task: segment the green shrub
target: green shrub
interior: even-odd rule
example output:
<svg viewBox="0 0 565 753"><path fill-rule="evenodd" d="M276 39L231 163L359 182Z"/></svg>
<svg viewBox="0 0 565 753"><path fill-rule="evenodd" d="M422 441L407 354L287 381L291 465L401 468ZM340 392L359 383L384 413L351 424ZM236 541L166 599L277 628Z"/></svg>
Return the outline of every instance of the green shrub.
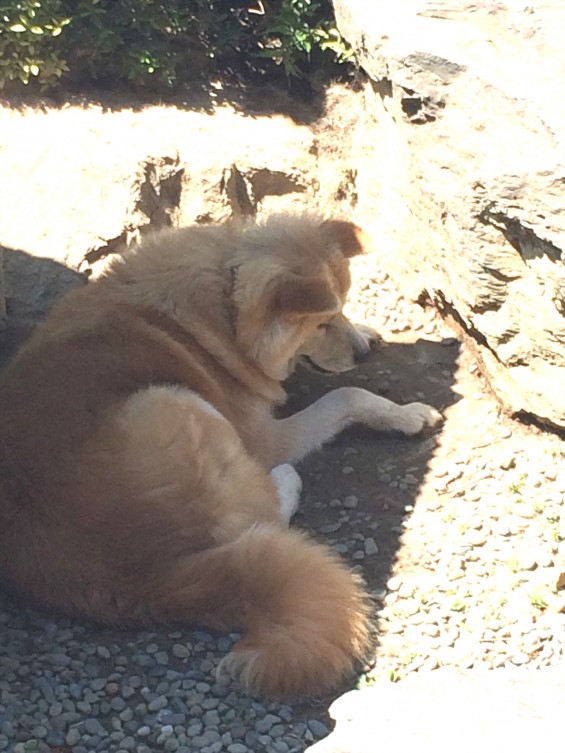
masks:
<svg viewBox="0 0 565 753"><path fill-rule="evenodd" d="M349 53L335 28L330 0L250 0L242 3L225 0L33 0L0 0L0 88L10 81L33 82L44 88L50 88L59 81L127 81L142 85L158 84L172 87L185 80L218 73L233 67L240 71L260 70L264 72L283 70L287 78L303 76L330 60L340 62L348 59Z"/></svg>

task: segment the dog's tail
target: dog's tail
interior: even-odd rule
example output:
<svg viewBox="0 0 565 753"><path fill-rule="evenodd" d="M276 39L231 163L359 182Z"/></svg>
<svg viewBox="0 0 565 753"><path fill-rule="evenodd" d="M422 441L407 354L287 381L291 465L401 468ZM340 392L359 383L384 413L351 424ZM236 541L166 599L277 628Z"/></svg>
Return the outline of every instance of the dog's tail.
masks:
<svg viewBox="0 0 565 753"><path fill-rule="evenodd" d="M219 674L226 673L240 680L249 691L275 698L321 693L333 687L353 669L357 660L362 659L369 645L368 603L360 579L350 571L326 547L312 542L303 534L269 525L257 525L228 544L193 555L178 563L156 607L156 617L170 621L193 621L218 629L242 628L246 633L218 668Z"/></svg>

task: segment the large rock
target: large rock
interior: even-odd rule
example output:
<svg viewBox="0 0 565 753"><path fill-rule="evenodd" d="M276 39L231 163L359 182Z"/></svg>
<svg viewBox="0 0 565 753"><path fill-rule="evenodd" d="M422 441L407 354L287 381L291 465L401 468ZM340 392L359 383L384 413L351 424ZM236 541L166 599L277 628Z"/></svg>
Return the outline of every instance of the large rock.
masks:
<svg viewBox="0 0 565 753"><path fill-rule="evenodd" d="M336 721L336 729L328 737L308 748L308 753L388 753L392 751L427 753L497 753L508 750L514 753L528 753L541 747L544 753L562 753L564 748L563 729L563 710L565 706L565 682L560 669L529 670L525 669L481 671L477 670L458 671L448 668L421 675L414 675L396 684L383 681L366 690L350 692L338 699L330 708L330 714Z"/></svg>
<svg viewBox="0 0 565 753"><path fill-rule="evenodd" d="M75 104L62 107L0 107L0 331L7 318L12 330L25 321L24 332L45 314L60 295L89 276L101 273L106 259L149 230L168 225L221 221L231 216L252 215L315 204L320 190L317 182L315 138L311 128L282 115L260 116L242 112L226 104L207 111L180 107L159 106L110 110L98 106Z"/></svg>
<svg viewBox="0 0 565 753"><path fill-rule="evenodd" d="M452 315L474 339L487 376L498 395L512 412L531 414L546 423L565 428L565 50L565 6L561 0L525 4L516 0L464 2L409 0L394 4L384 0L334 0L339 28L355 49L360 63L371 79L364 95L365 112L356 125L363 151L350 165L356 176L357 215L372 232L387 266L415 298L424 291Z"/></svg>
<svg viewBox="0 0 565 753"><path fill-rule="evenodd" d="M75 105L62 108L0 108L0 194L0 244L62 263L73 269L96 273L96 262L148 229L170 224L219 221L234 214L253 214L311 201L316 189L312 131L284 116L254 117L226 105L209 112L162 106L112 111L100 107Z"/></svg>

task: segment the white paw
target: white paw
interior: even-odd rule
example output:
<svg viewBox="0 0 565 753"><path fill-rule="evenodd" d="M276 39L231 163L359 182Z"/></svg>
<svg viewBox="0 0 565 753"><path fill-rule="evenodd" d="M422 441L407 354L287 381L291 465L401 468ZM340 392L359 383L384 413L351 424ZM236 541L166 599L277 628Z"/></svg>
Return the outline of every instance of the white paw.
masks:
<svg viewBox="0 0 565 753"><path fill-rule="evenodd" d="M395 427L395 429L407 435L414 435L420 432L427 427L433 427L442 421L442 415L434 408L426 404L415 402L403 406L399 406L399 411Z"/></svg>
<svg viewBox="0 0 565 753"><path fill-rule="evenodd" d="M301 478L294 468L289 464L282 464L272 469L271 476L277 488L279 494L281 515L282 519L288 523L298 508L302 486Z"/></svg>

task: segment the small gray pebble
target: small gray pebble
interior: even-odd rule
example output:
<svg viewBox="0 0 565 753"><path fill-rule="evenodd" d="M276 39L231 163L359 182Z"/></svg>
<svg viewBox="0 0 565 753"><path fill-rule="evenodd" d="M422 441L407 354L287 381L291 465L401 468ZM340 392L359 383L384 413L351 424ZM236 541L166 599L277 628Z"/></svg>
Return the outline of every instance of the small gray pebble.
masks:
<svg viewBox="0 0 565 753"><path fill-rule="evenodd" d="M349 551L348 546L342 543L337 543L339 544L335 544L331 547L334 552L341 555L347 555Z"/></svg>
<svg viewBox="0 0 565 753"><path fill-rule="evenodd" d="M218 638L218 650L223 653L229 652L233 645L233 641L231 639L224 637Z"/></svg>
<svg viewBox="0 0 565 753"><path fill-rule="evenodd" d="M188 648L184 645L180 644L174 644L172 648L172 654L177 658L181 659L185 659L190 656L190 652Z"/></svg>
<svg viewBox="0 0 565 753"><path fill-rule="evenodd" d="M120 720L124 722L128 722L132 720L134 715L133 711L130 707L127 707L123 709L119 715Z"/></svg>
<svg viewBox="0 0 565 753"><path fill-rule="evenodd" d="M212 745L214 743L221 742L221 735L215 730L207 730L201 735L192 739L192 741L194 746L199 747L203 747Z"/></svg>
<svg viewBox="0 0 565 753"><path fill-rule="evenodd" d="M220 725L220 718L218 712L215 710L210 710L205 712L203 719L205 726L209 727L218 726Z"/></svg>
<svg viewBox="0 0 565 753"><path fill-rule="evenodd" d="M119 712L123 711L126 707L126 703L124 699L120 697L115 697L117 698L112 699L111 703L110 703L112 710Z"/></svg>
<svg viewBox="0 0 565 753"><path fill-rule="evenodd" d="M217 708L219 703L219 699L215 698L207 698L202 701L201 705L203 709L208 710Z"/></svg>
<svg viewBox="0 0 565 753"><path fill-rule="evenodd" d="M277 710L278 716L284 721L291 722L294 715L293 710L290 706L280 706Z"/></svg>
<svg viewBox="0 0 565 753"><path fill-rule="evenodd" d="M281 724L277 724L270 728L269 735L273 738L281 737L284 734L285 730L285 726Z"/></svg>
<svg viewBox="0 0 565 753"><path fill-rule="evenodd" d="M219 753L222 749L222 745L221 740L220 740L202 749L201 753Z"/></svg>
<svg viewBox="0 0 565 753"><path fill-rule="evenodd" d="M103 737L107 735L106 731L97 719L87 719L84 723L84 727L86 732L91 735L99 735Z"/></svg>
<svg viewBox="0 0 565 753"><path fill-rule="evenodd" d="M333 533L338 531L341 527L341 522L334 522L336 523L332 523L321 526L319 529L321 533Z"/></svg>
<svg viewBox="0 0 565 753"><path fill-rule="evenodd" d="M165 696L161 695L156 698L149 703L147 707L150 712L155 712L160 710L164 708L168 705L168 700Z"/></svg>
<svg viewBox="0 0 565 753"><path fill-rule="evenodd" d="M249 748L245 745L235 742L227 747L228 753L250 753Z"/></svg>
<svg viewBox="0 0 565 753"><path fill-rule="evenodd" d="M318 720L313 719L308 721L307 725L310 730L316 738L321 738L328 735L329 731L323 723Z"/></svg>
<svg viewBox="0 0 565 753"><path fill-rule="evenodd" d="M275 753L289 753L289 747L285 741L281 740L273 740L271 750Z"/></svg>
<svg viewBox="0 0 565 753"><path fill-rule="evenodd" d="M358 507L359 499L356 495L349 495L344 498L343 502L343 506L348 509L355 509Z"/></svg>
<svg viewBox="0 0 565 753"><path fill-rule="evenodd" d="M188 727L187 725L186 733L188 737L194 737L200 735L202 731L203 727L202 723L198 721L192 721Z"/></svg>
<svg viewBox="0 0 565 753"><path fill-rule="evenodd" d="M81 738L81 734L78 728L72 727L67 733L66 737L66 741L67 745L71 746L75 746L79 742Z"/></svg>
<svg viewBox="0 0 565 753"><path fill-rule="evenodd" d="M366 556L370 556L378 554L379 549L374 539L369 537L364 540L364 548Z"/></svg>
<svg viewBox="0 0 565 753"><path fill-rule="evenodd" d="M274 725L280 723L280 717L272 714L266 714L264 717L257 719L254 726L258 733L265 733L269 731Z"/></svg>

